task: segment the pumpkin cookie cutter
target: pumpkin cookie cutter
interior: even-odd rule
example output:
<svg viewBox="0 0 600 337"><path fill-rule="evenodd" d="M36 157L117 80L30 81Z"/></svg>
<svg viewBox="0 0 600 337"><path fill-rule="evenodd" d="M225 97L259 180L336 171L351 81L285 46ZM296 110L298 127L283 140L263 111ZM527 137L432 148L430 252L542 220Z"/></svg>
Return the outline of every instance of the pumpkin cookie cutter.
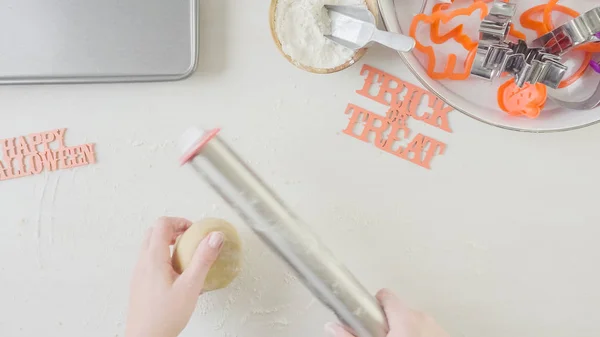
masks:
<svg viewBox="0 0 600 337"><path fill-rule="evenodd" d="M537 118L545 105L547 98L547 87L541 83L532 84L528 83L521 87L516 84L515 79L510 79L499 87L498 92L498 104L501 109L510 115L517 116L525 116L529 118Z"/></svg>
<svg viewBox="0 0 600 337"><path fill-rule="evenodd" d="M541 48L546 52L560 56L580 46L590 43L599 43L600 39L597 35L600 31L600 7L597 7L571 20L548 33L532 41L532 47Z"/></svg>

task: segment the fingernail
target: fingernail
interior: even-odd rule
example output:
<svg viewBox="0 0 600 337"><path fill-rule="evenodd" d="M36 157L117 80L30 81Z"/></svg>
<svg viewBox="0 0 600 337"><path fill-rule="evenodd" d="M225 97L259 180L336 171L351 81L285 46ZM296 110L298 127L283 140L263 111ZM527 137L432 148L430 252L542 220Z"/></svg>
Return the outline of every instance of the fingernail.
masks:
<svg viewBox="0 0 600 337"><path fill-rule="evenodd" d="M214 232L209 235L208 246L214 249L220 248L224 241L224 237L223 233L219 232Z"/></svg>
<svg viewBox="0 0 600 337"><path fill-rule="evenodd" d="M328 335L334 337L336 336L336 324L331 322L326 324L325 325L325 330Z"/></svg>

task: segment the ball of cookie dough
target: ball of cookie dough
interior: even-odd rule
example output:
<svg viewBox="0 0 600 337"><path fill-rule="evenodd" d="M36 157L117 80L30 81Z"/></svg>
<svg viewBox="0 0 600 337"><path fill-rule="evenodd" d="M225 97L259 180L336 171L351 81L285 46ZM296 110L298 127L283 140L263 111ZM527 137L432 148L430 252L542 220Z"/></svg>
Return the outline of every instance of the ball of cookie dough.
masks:
<svg viewBox="0 0 600 337"><path fill-rule="evenodd" d="M211 218L207 218L199 222L195 223L182 234L178 239L175 245L172 257L172 263L173 267L178 273L182 273L189 265L199 243L209 234L216 231L224 233L224 242L219 257L212 266L206 278L203 290L210 291L220 289L229 285L236 277L241 269L242 251L241 241L237 232L234 226L222 219Z"/></svg>

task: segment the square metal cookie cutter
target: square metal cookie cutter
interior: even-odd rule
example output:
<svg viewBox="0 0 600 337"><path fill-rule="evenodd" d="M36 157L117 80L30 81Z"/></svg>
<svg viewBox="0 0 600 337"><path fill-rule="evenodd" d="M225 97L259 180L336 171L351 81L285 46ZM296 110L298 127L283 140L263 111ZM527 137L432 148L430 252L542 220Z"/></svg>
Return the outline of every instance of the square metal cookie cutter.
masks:
<svg viewBox="0 0 600 337"><path fill-rule="evenodd" d="M532 42L533 47L541 48L546 52L560 56L582 45L590 43L600 43L600 7L597 7L573 19L542 36ZM560 100L550 95L549 97L560 106L574 110L590 110L600 105L600 83L595 92L587 99L583 101L573 102Z"/></svg>
<svg viewBox="0 0 600 337"><path fill-rule="evenodd" d="M600 39L597 35L600 31L600 7L597 7L573 19L533 41L530 46L537 48L542 48L545 52L560 56L568 52L581 45L589 43L600 43Z"/></svg>

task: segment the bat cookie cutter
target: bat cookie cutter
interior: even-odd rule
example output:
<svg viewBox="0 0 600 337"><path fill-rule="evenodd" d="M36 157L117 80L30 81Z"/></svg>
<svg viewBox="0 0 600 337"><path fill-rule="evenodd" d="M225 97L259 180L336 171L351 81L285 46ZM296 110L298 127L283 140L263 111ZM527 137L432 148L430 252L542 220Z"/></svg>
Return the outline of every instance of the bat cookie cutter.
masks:
<svg viewBox="0 0 600 337"><path fill-rule="evenodd" d="M515 78L515 84L521 88L527 83L533 84L540 83L548 86L552 88L558 88L567 71L568 67L560 63L560 57L552 54L542 52L539 48L529 48L524 40L520 40L516 43L509 42L503 45L492 45L489 49L484 65L488 69L494 69L494 74L498 76L503 73L507 73Z"/></svg>
<svg viewBox="0 0 600 337"><path fill-rule="evenodd" d="M560 56L582 45L590 43L600 43L600 39L598 35L600 32L600 7L597 7L577 17L558 27L552 31L532 41L532 46L536 48L542 48L545 52Z"/></svg>

